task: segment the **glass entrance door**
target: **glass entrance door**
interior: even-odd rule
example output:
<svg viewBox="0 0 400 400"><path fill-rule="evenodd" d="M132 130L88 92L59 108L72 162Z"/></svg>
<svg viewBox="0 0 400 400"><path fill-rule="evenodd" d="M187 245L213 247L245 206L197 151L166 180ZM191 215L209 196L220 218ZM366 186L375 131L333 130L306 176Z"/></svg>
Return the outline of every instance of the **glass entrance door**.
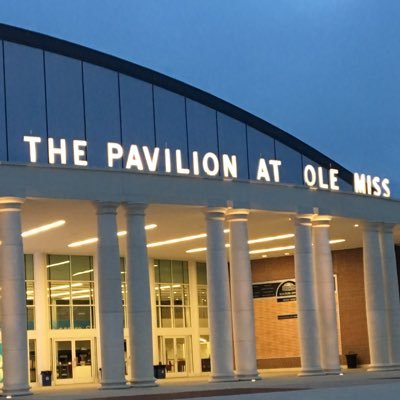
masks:
<svg viewBox="0 0 400 400"><path fill-rule="evenodd" d="M80 339L78 340L55 340L54 344L55 364L55 380L56 384L79 383L89 383L94 381L92 359L92 339Z"/></svg>
<svg viewBox="0 0 400 400"><path fill-rule="evenodd" d="M166 366L167 377L180 376L186 376L190 369L190 364L188 358L189 351L188 350L188 339L185 337L162 337L160 344L161 350L160 354L163 354L164 362Z"/></svg>

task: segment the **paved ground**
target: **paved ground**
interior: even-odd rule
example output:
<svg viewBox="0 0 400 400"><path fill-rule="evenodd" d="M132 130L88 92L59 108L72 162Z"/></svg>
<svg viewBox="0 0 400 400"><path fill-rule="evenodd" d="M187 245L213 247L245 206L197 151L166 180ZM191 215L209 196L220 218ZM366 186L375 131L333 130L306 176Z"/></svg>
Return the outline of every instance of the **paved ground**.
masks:
<svg viewBox="0 0 400 400"><path fill-rule="evenodd" d="M297 377L296 371L266 371L262 373L262 380L254 382L208 383L207 378L193 378L161 380L158 387L150 388L132 388L124 390L98 390L98 385L82 385L78 387L42 387L33 389L34 396L29 398L37 400L99 400L109 399L116 400L163 400L186 399L217 400L316 400L352 400L361 398L365 400L375 400L381 398L385 400L400 400L400 371L372 373L359 369L346 371L340 376Z"/></svg>

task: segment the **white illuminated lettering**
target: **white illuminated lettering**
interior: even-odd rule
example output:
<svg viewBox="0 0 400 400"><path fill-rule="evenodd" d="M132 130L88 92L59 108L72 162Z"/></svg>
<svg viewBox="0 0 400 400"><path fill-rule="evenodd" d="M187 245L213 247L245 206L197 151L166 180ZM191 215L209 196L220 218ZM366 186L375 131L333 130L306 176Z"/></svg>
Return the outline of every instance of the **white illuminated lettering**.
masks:
<svg viewBox="0 0 400 400"><path fill-rule="evenodd" d="M256 179L259 180L263 179L268 182L270 182L270 177L266 163L265 159L264 158L260 158L259 160Z"/></svg>
<svg viewBox="0 0 400 400"><path fill-rule="evenodd" d="M366 194L366 178L365 174L354 173L353 178L354 182L354 191L355 193Z"/></svg>
<svg viewBox="0 0 400 400"><path fill-rule="evenodd" d="M338 179L338 175L339 171L336 169L329 169L329 179L330 189L336 191L340 189L338 185L337 186Z"/></svg>
<svg viewBox="0 0 400 400"><path fill-rule="evenodd" d="M383 197L388 198L390 197L391 193L389 186L390 180L386 178L382 179Z"/></svg>
<svg viewBox="0 0 400 400"><path fill-rule="evenodd" d="M178 174L189 174L190 172L191 171L187 168L184 168L182 164L182 154L181 150L177 149L175 152L176 164L176 170Z"/></svg>
<svg viewBox="0 0 400 400"><path fill-rule="evenodd" d="M37 162L37 144L42 142L40 137L32 136L24 136L23 138L24 142L30 143L29 144L29 148L30 162L35 163Z"/></svg>
<svg viewBox="0 0 400 400"><path fill-rule="evenodd" d="M119 143L109 142L107 144L107 151L108 167L113 168L114 166L114 161L117 160L121 159L123 155L123 148Z"/></svg>
<svg viewBox="0 0 400 400"><path fill-rule="evenodd" d="M380 184L380 178L378 177L373 177L372 180L372 187L373 189L372 194L377 197L380 197L382 194L382 190Z"/></svg>
<svg viewBox="0 0 400 400"><path fill-rule="evenodd" d="M60 139L60 143L59 147L55 147L55 143L53 138L48 138L48 153L49 163L51 164L55 164L55 158L57 155L60 156L60 163L62 164L66 164L67 162L67 157L66 140L64 139Z"/></svg>
<svg viewBox="0 0 400 400"><path fill-rule="evenodd" d="M315 169L312 165L308 164L304 167L303 175L304 181L308 187L315 187L317 180L317 173Z"/></svg>
<svg viewBox="0 0 400 400"><path fill-rule="evenodd" d="M282 164L283 163L279 160L269 160L269 164L272 166L273 170L274 182L279 183L280 181L280 173L279 168Z"/></svg>
<svg viewBox="0 0 400 400"><path fill-rule="evenodd" d="M85 149L87 146L87 141L83 140L73 140L73 159L74 165L81 166L87 166L88 164L87 160L83 158L87 157L86 156L86 152Z"/></svg>
<svg viewBox="0 0 400 400"><path fill-rule="evenodd" d="M142 148L148 169L151 172L155 172L157 168L159 156L160 149L156 146L154 149L153 155L150 154L150 150L147 146L143 146Z"/></svg>
<svg viewBox="0 0 400 400"><path fill-rule="evenodd" d="M215 154L211 152L207 152L203 157L202 162L202 166L205 173L210 176L215 176L218 174L219 170L219 162L218 158ZM212 166L210 168L209 164L209 160L210 161L212 162Z"/></svg>
<svg viewBox="0 0 400 400"><path fill-rule="evenodd" d="M132 169L130 168L135 167L140 171L144 170L143 169L143 163L140 155L139 150L137 145L131 145L129 151L125 167L127 169Z"/></svg>
<svg viewBox="0 0 400 400"><path fill-rule="evenodd" d="M171 173L171 156L170 149L166 148L165 148L164 152L165 162L165 172L167 173Z"/></svg>
<svg viewBox="0 0 400 400"><path fill-rule="evenodd" d="M197 150L192 152L193 168L193 174L197 176L200 174L199 167L199 158Z"/></svg>
<svg viewBox="0 0 400 400"><path fill-rule="evenodd" d="M367 194L370 195L372 194L372 177L369 175L367 175L366 178L366 184L367 190Z"/></svg>
<svg viewBox="0 0 400 400"><path fill-rule="evenodd" d="M324 172L322 167L319 166L317 169L318 173L318 177L319 187L323 189L328 189L329 187L329 185L328 184L324 182L324 176L323 172Z"/></svg>
<svg viewBox="0 0 400 400"><path fill-rule="evenodd" d="M224 177L226 178L230 176L233 178L237 178L237 159L235 155L230 156L225 154L222 155L223 171Z"/></svg>

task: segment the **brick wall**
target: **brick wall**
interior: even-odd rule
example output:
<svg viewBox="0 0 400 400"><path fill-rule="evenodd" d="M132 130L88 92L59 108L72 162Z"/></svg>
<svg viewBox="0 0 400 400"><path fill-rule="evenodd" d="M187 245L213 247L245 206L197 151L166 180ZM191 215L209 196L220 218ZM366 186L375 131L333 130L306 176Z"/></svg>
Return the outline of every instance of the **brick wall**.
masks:
<svg viewBox="0 0 400 400"><path fill-rule="evenodd" d="M360 363L365 364L369 363L369 356L364 294L362 260L362 249L351 249L332 252L334 272L337 276L339 317L342 354L341 363L345 364L344 354L350 351L356 352ZM258 367L263 368L295 367L300 366L300 354L298 338L297 319L278 320L276 315L283 314L296 313L296 302L278 303L275 298L254 299L256 344ZM252 261L252 274L254 283L294 278L294 260L292 256L256 260Z"/></svg>

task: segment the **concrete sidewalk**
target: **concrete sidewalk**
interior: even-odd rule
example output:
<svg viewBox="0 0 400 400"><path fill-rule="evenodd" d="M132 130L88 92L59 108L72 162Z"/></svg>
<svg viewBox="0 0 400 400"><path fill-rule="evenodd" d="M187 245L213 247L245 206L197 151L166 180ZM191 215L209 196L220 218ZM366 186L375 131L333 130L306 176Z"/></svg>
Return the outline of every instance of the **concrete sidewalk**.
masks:
<svg viewBox="0 0 400 400"><path fill-rule="evenodd" d="M345 370L342 376L297 377L296 371L265 371L261 373L263 380L251 382L209 383L207 378L183 378L160 380L158 387L150 388L131 388L124 390L98 390L98 385L87 385L55 387L42 387L33 389L34 400L53 400L57 399L70 400L101 399L126 400L168 400L188 398L195 399L223 400L230 399L253 400L269 399L274 400L299 400L303 399L312 400L316 399L329 400L347 400L359 398L368 399L376 399L381 397L387 400L398 400L400 396L400 372L396 371L373 373L360 369L355 370Z"/></svg>

